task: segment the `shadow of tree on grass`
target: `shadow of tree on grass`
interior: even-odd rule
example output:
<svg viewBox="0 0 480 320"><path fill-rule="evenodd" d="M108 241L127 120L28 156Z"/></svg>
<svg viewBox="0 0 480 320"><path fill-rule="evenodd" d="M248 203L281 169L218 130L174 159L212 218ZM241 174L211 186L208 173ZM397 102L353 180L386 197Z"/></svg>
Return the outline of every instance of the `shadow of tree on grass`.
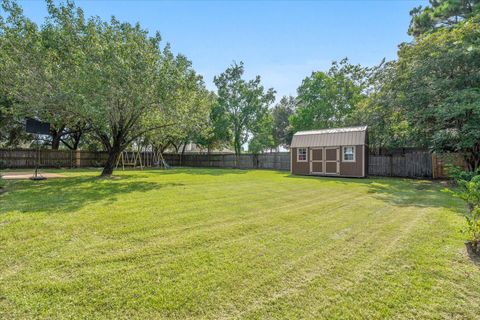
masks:
<svg viewBox="0 0 480 320"><path fill-rule="evenodd" d="M404 207L410 206L423 207L437 207L448 208L461 215L465 211L462 202L442 190L446 188L435 181L425 180L420 180L400 178L385 178L381 177L375 178L350 178L328 177L296 176L291 175L287 178L305 179L316 180L321 183L328 181L340 184L351 185L353 184L362 185L368 188L367 193L373 197L381 200L393 205Z"/></svg>
<svg viewBox="0 0 480 320"><path fill-rule="evenodd" d="M36 212L40 211L49 212L63 212L70 213L78 210L90 203L95 202L102 201L106 204L115 202L119 196L124 196L134 192L146 192L163 188L183 186L181 183L161 183L144 181L138 180L138 176L123 175L112 179L100 179L94 176L83 176L71 177L41 181L16 181L10 185L8 194L5 194L0 209L0 213L16 210L23 212Z"/></svg>
<svg viewBox="0 0 480 320"><path fill-rule="evenodd" d="M391 204L404 207L406 206L427 207L438 207L447 208L458 214L463 215L465 207L462 202L444 191L444 187L433 181L421 180L399 179L396 181L393 179L379 179L370 183L368 193Z"/></svg>

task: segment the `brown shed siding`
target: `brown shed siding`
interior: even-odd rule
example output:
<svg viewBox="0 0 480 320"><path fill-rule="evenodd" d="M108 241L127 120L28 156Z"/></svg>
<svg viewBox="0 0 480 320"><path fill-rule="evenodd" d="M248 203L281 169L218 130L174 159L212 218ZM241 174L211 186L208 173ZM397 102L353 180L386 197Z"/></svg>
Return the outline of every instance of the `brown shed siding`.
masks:
<svg viewBox="0 0 480 320"><path fill-rule="evenodd" d="M337 148L335 147L330 147L326 149L325 152L326 155L325 160L337 160Z"/></svg>
<svg viewBox="0 0 480 320"><path fill-rule="evenodd" d="M323 162L313 162L312 165L312 171L315 172L323 172Z"/></svg>
<svg viewBox="0 0 480 320"><path fill-rule="evenodd" d="M343 176L362 177L366 175L366 172L364 172L365 164L365 160L363 152L364 147L357 144L355 154L355 162L343 162L343 147L341 150L340 175Z"/></svg>
<svg viewBox="0 0 480 320"><path fill-rule="evenodd" d="M312 158L316 160L323 160L323 149L321 148L317 148L319 149L314 149L311 151L312 155Z"/></svg>
<svg viewBox="0 0 480 320"><path fill-rule="evenodd" d="M307 147L307 162L298 162L297 159L297 148L291 148L292 157L291 161L292 161L291 165L292 169L292 174L304 175L308 175L310 172L309 162L310 158L309 153Z"/></svg>
<svg viewBox="0 0 480 320"><path fill-rule="evenodd" d="M367 172L365 168L366 164L364 153L364 145L356 145L355 162L343 162L343 148L340 146L340 169L339 176L356 177L363 177L367 175ZM307 148L307 162L297 162L297 148L291 148L291 170L292 174L303 175L310 175L310 156L311 156L309 148ZM327 172L334 172L336 164L333 162L329 162L325 163L325 168L322 168L323 164L322 162L315 162L313 165L313 172L321 172L325 169ZM325 151L327 155L325 159L335 159L336 155L336 149L326 149ZM317 151L322 149L313 149Z"/></svg>
<svg viewBox="0 0 480 320"><path fill-rule="evenodd" d="M294 134L291 144L291 170L292 174L305 175L320 175L352 177L366 177L368 166L368 135L367 126L358 126L356 127L336 128L317 130L301 131ZM350 161L343 161L343 147L353 147L355 152L354 160ZM300 147L307 149L307 161L297 162L297 153Z"/></svg>

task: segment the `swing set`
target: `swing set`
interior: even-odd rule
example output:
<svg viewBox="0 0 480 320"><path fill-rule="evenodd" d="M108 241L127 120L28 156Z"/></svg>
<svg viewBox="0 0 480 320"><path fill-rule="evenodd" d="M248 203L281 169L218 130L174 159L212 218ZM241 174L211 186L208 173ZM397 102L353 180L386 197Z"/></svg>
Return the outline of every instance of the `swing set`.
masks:
<svg viewBox="0 0 480 320"><path fill-rule="evenodd" d="M125 170L125 167L140 168L142 171L144 167L155 167L168 170L172 167L164 159L162 154L159 150L150 152L142 152L142 148L138 147L135 151L123 151L117 159L116 164L116 169L121 166L122 170Z"/></svg>

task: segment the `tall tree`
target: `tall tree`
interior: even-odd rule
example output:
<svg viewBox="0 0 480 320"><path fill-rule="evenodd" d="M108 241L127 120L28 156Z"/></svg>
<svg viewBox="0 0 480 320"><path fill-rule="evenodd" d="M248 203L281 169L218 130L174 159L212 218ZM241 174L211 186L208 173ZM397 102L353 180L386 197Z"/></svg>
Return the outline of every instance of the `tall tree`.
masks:
<svg viewBox="0 0 480 320"><path fill-rule="evenodd" d="M40 29L32 22L24 16L20 7L14 2L5 0L2 7L8 16L0 25L2 38L0 44L3 57L1 71L2 85L8 96L14 103L14 110L17 116L26 116L38 118L51 124L51 137L50 142L53 149L59 148L62 137L68 133L68 128L77 126L77 116L71 111L78 108L76 83L83 57L82 44L82 35L86 26L82 10L78 8L71 2L56 7L51 0L47 0L48 17Z"/></svg>
<svg viewBox="0 0 480 320"><path fill-rule="evenodd" d="M25 133L25 128L23 123L23 119L20 118L13 113L13 103L3 95L0 95L0 147L17 147L32 140L29 134Z"/></svg>
<svg viewBox="0 0 480 320"><path fill-rule="evenodd" d="M211 106L207 123L207 128L195 137L194 143L208 150L208 153L214 149L222 149L231 145L232 138L232 134L227 116L222 107L216 102L217 98L215 93L211 93L210 98L210 106Z"/></svg>
<svg viewBox="0 0 480 320"><path fill-rule="evenodd" d="M238 159L242 146L249 140L249 135L268 110L269 105L274 101L275 90L271 89L265 90L261 83L260 75L254 79L247 81L242 79L244 72L244 66L241 61L239 64L235 63L230 66L225 72L214 78L214 82L217 87L217 100L218 110L223 118L227 121L228 129L232 132L233 140L233 146Z"/></svg>
<svg viewBox="0 0 480 320"><path fill-rule="evenodd" d="M417 38L413 43L403 45L399 52L399 76L397 85L403 94L398 102L405 108L408 119L414 128L417 138L430 141L434 149L443 152L453 151L463 153L470 170L474 170L480 166L480 14L461 22L450 28L442 28Z"/></svg>
<svg viewBox="0 0 480 320"><path fill-rule="evenodd" d="M287 97L285 96L272 108L273 128L273 135L274 143L276 147L281 146L285 147L289 146L293 135L292 129L289 121L289 117L292 116L295 110L296 104L295 98L291 96Z"/></svg>
<svg viewBox="0 0 480 320"><path fill-rule="evenodd" d="M304 79L297 91L297 106L295 114L290 119L294 131L303 130L319 129L347 125L351 124L351 116L358 104L366 97L363 91L366 85L365 81L368 69L363 68L358 65L351 65L346 58L339 63L334 62L328 72L313 72L311 76Z"/></svg>
<svg viewBox="0 0 480 320"><path fill-rule="evenodd" d="M440 28L450 27L480 12L480 0L430 0L430 6L423 7L421 6L415 8L410 12L411 20L408 32L411 35L416 37L428 32L436 30Z"/></svg>
<svg viewBox="0 0 480 320"><path fill-rule="evenodd" d="M370 149L392 149L406 147L424 147L429 144L424 140L420 139L412 133L412 129L404 110L398 100L404 94L399 90L398 81L398 65L396 61L385 62L383 61L377 66L371 68L368 78L368 84L366 88L367 98L362 100L356 107L351 117L351 124L357 124L368 125L369 129L369 145Z"/></svg>
<svg viewBox="0 0 480 320"><path fill-rule="evenodd" d="M208 128L209 115L213 102L211 93L206 88L202 78L192 69L192 64L187 58L182 55L174 56L171 51L168 45L163 49L163 56L160 65L160 79L161 87L159 87L160 100L165 111L162 116L162 122L168 122L175 123L175 125L156 130L146 134L149 143L153 145L155 149L162 151L171 145L178 151L184 152L187 143L194 140Z"/></svg>
<svg viewBox="0 0 480 320"><path fill-rule="evenodd" d="M110 22L104 22L97 18L90 20L86 32L86 56L85 63L81 71L80 96L85 100L78 112L83 120L89 123L109 154L106 164L102 172L102 176L110 176L113 171L117 158L126 147L146 132L173 124L165 122L163 115L170 111L161 103L160 96L163 88L159 71L161 58L160 37L158 33L153 37L149 37L147 31L136 25L120 22L113 17Z"/></svg>
<svg viewBox="0 0 480 320"><path fill-rule="evenodd" d="M273 149L277 146L273 134L273 118L270 110L267 110L257 121L251 131L251 138L249 142L248 147L249 151L254 154L258 154Z"/></svg>

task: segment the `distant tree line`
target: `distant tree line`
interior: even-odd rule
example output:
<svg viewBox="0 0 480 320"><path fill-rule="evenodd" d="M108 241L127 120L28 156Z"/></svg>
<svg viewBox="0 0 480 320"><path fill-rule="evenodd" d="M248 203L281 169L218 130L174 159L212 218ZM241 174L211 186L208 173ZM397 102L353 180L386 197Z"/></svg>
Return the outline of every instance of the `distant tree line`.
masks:
<svg viewBox="0 0 480 320"><path fill-rule="evenodd" d="M214 92L207 90L202 77L195 72L190 61L184 55L174 55L169 44L162 45L160 34L152 36L138 24L134 25L116 20L104 21L98 17L86 18L82 10L69 1L57 5L47 0L48 15L41 27L25 17L19 5L12 1L4 0L0 20L0 146L10 147L30 144L34 139L23 131L23 118L32 117L51 123L51 132L43 146L54 148L104 150L109 152L109 158L102 175L111 175L119 153L133 145L143 146L162 152L170 148L183 154L186 144L192 142L208 151L227 147L238 155L246 145L251 153L259 153L289 146L293 134L298 131L344 126L369 125L370 147L378 148L420 147L442 152L461 152L472 171L480 166L480 5L478 0L432 0L429 6L413 8L408 33L414 38L411 42L399 44L398 59L367 67L351 64L347 58L333 63L327 71L313 71L299 86L295 97L275 97L276 92L263 86L259 75L250 80L244 79L244 64L235 62L213 80L218 90Z"/></svg>

